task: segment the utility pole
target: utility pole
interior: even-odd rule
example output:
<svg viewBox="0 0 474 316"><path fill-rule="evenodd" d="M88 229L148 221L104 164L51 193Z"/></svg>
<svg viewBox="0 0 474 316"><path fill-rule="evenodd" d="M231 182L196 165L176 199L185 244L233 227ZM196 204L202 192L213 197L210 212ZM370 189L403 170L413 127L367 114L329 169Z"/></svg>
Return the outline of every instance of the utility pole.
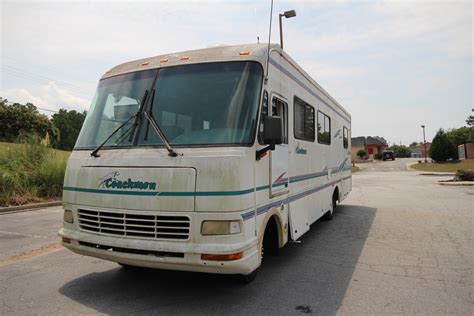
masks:
<svg viewBox="0 0 474 316"><path fill-rule="evenodd" d="M425 131L425 125L421 125L421 126L423 130L423 134L424 148L424 160L426 164L427 162L427 153L426 146Z"/></svg>

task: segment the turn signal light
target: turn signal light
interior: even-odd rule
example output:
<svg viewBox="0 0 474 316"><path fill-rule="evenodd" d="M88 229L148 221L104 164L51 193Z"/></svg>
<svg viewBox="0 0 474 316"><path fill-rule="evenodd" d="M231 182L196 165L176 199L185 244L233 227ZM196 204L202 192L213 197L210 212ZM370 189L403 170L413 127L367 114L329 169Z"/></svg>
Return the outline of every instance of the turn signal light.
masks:
<svg viewBox="0 0 474 316"><path fill-rule="evenodd" d="M242 51L238 54L243 55L248 55L251 53L248 51Z"/></svg>
<svg viewBox="0 0 474 316"><path fill-rule="evenodd" d="M201 260L224 261L229 261L238 260L242 258L243 256L243 252L237 252L239 253L229 254L201 254Z"/></svg>
<svg viewBox="0 0 474 316"><path fill-rule="evenodd" d="M71 243L71 239L67 237L63 236L62 237L62 242L65 243L70 244Z"/></svg>

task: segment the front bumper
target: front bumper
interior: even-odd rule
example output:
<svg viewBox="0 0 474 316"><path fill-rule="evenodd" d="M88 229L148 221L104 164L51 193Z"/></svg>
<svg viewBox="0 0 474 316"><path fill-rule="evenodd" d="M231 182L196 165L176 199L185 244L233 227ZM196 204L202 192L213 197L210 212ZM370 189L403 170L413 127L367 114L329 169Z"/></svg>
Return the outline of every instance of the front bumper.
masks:
<svg viewBox="0 0 474 316"><path fill-rule="evenodd" d="M76 253L124 264L153 268L225 274L242 274L246 275L258 268L259 264L257 238L253 238L242 243L213 244L209 243L174 242L113 237L62 228L58 235L71 239L70 243L60 243L65 247ZM243 252L242 258L234 261L213 261L201 259L201 254L229 254Z"/></svg>

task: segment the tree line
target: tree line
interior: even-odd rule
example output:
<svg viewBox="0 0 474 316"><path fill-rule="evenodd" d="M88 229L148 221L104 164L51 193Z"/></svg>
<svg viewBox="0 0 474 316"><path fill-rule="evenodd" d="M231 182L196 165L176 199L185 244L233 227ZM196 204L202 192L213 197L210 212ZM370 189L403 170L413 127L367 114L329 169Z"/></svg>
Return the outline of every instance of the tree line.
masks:
<svg viewBox="0 0 474 316"><path fill-rule="evenodd" d="M9 104L8 100L0 97L0 141L9 142L20 142L25 138L32 134L37 135L54 148L72 151L86 115L86 111L82 112L71 110L61 109L50 118L45 115L40 113L35 105L31 103L22 104L18 103L13 103Z"/></svg>
<svg viewBox="0 0 474 316"><path fill-rule="evenodd" d="M429 156L435 161L442 162L451 159L455 160L459 159L457 147L460 145L467 143L474 143L474 115L470 115L466 120L467 126L447 130L439 129L432 141L430 149L428 151ZM394 145L389 148L394 151L398 157L410 157L411 153L410 148L412 148L423 144L423 142L412 142L409 147L402 145Z"/></svg>

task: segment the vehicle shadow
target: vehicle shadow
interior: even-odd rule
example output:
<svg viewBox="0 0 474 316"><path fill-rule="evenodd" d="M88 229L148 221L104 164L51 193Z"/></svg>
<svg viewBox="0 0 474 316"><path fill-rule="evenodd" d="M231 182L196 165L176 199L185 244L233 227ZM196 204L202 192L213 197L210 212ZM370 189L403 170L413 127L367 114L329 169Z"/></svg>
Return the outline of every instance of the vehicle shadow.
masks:
<svg viewBox="0 0 474 316"><path fill-rule="evenodd" d="M102 272L94 272L70 281L62 286L58 291L63 295L98 312L110 314L153 313L176 314L271 314L302 313L335 314L341 305L375 217L376 209L367 207L351 205L340 205L335 213L332 221L328 222L319 221L313 224L310 231L301 238L301 243L292 243L285 246L278 257L264 257L264 263L253 283L245 285L238 282L234 276L146 269L124 269L120 267Z"/></svg>

